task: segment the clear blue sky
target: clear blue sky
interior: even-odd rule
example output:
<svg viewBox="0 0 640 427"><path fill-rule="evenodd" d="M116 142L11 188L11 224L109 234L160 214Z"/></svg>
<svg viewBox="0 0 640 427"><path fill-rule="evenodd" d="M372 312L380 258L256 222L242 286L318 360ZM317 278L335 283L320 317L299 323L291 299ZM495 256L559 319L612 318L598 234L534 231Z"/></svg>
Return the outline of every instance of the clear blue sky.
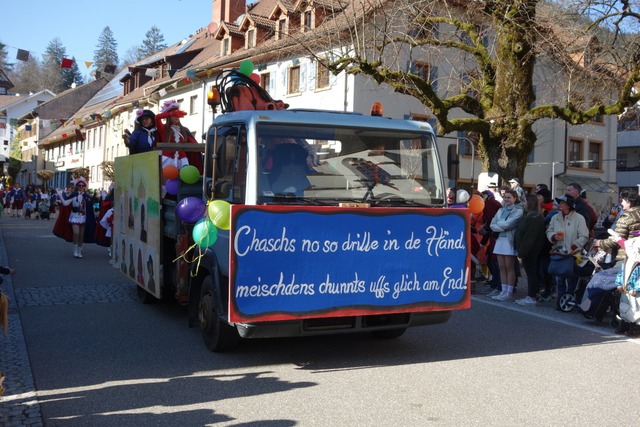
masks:
<svg viewBox="0 0 640 427"><path fill-rule="evenodd" d="M0 9L3 15L0 27L0 42L6 45L8 62L17 62L16 57L17 49L27 50L41 60L48 43L56 37L60 39L69 57L75 57L80 71L86 77L93 68L86 69L85 61L92 61L99 37L105 27L109 26L118 45L118 56L121 61L129 49L142 43L148 30L154 25L159 28L167 45L177 43L199 29L208 25L212 15L212 0L160 0L152 1L118 0L95 1L77 0L3 0Z"/></svg>

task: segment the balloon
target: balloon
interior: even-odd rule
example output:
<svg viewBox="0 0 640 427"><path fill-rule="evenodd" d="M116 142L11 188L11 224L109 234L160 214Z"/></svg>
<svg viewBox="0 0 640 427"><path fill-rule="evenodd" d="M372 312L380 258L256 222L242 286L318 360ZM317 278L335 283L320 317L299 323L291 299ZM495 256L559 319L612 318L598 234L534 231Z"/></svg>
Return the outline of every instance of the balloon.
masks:
<svg viewBox="0 0 640 427"><path fill-rule="evenodd" d="M482 212L485 206L485 203L481 196L474 194L469 201L468 207L473 214L478 214Z"/></svg>
<svg viewBox="0 0 640 427"><path fill-rule="evenodd" d="M194 226L192 232L192 236L195 243L202 248L206 248L212 246L216 242L217 238L218 231L217 227L210 222L207 218L200 218Z"/></svg>
<svg viewBox="0 0 640 427"><path fill-rule="evenodd" d="M171 195L177 195L179 190L179 180L177 179L170 179L166 181L165 186L167 193Z"/></svg>
<svg viewBox="0 0 640 427"><path fill-rule="evenodd" d="M214 225L219 228L225 230L229 230L230 226L230 204L223 200L215 200L208 203L207 210L209 218Z"/></svg>
<svg viewBox="0 0 640 427"><path fill-rule="evenodd" d="M181 168L179 174L182 181L188 184L193 184L198 181L199 176L199 172L196 166L188 165Z"/></svg>
<svg viewBox="0 0 640 427"><path fill-rule="evenodd" d="M253 72L254 68L254 64L249 60L244 60L240 63L239 70L240 72L245 75L249 77Z"/></svg>
<svg viewBox="0 0 640 427"><path fill-rule="evenodd" d="M250 75L250 79L257 84L260 84L260 75L256 74L257 73L253 73Z"/></svg>
<svg viewBox="0 0 640 427"><path fill-rule="evenodd" d="M176 206L175 212L177 217L184 222L189 223L194 223L203 217L206 212L206 205L200 198L196 197L186 197L179 202Z"/></svg>
<svg viewBox="0 0 640 427"><path fill-rule="evenodd" d="M169 179L177 179L179 176L179 169L174 165L168 165L163 168L162 173L164 178Z"/></svg>

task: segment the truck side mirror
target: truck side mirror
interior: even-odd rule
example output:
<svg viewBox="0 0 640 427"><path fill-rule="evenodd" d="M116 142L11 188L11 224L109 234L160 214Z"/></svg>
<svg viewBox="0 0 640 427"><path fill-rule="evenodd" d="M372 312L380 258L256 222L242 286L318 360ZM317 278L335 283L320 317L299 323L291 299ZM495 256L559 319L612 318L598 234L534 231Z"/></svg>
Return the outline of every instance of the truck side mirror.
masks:
<svg viewBox="0 0 640 427"><path fill-rule="evenodd" d="M459 168L460 162L458 154L458 148L457 144L449 144L447 151L447 173L449 180L457 181L459 176Z"/></svg>

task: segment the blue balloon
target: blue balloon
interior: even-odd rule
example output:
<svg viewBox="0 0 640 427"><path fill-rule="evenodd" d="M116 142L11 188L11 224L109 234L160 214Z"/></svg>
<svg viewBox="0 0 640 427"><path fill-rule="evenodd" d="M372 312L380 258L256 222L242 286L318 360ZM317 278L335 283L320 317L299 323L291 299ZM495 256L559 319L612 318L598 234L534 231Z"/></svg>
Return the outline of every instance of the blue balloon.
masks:
<svg viewBox="0 0 640 427"><path fill-rule="evenodd" d="M189 223L194 223L200 219L205 215L206 211L206 205L200 198L194 197L186 197L179 202L176 206L175 212L177 217L184 222Z"/></svg>

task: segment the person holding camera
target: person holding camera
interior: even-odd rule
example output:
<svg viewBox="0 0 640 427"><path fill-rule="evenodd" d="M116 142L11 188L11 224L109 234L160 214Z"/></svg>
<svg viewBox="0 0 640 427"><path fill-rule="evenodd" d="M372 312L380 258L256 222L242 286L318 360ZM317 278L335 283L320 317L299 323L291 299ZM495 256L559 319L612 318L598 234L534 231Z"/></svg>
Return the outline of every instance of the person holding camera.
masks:
<svg viewBox="0 0 640 427"><path fill-rule="evenodd" d="M84 243L93 243L94 239L96 222L93 206L92 197L87 191L87 182L84 177L80 177L71 182L75 185L75 190L69 195L65 197L61 191L58 193L62 206L71 206L71 211L66 222L68 227L72 228L72 241L74 245L73 256L76 258L82 258L82 249Z"/></svg>

